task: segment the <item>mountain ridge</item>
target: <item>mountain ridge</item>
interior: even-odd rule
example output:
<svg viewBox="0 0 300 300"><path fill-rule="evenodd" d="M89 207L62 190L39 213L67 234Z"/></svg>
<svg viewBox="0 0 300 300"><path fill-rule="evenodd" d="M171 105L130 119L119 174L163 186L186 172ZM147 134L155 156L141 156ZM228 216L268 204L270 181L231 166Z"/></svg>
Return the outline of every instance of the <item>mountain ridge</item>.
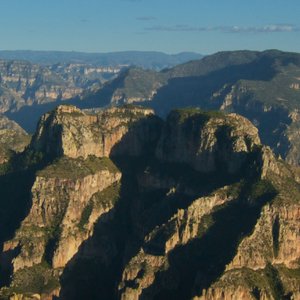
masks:
<svg viewBox="0 0 300 300"><path fill-rule="evenodd" d="M198 61L194 61L155 73L141 72L140 77L134 76L135 69L118 79L108 82L103 89L97 91L86 98L87 102L91 101L94 106L123 104L121 103L135 103L152 107L160 115L165 116L171 109L179 107L199 107L205 110L218 110L238 113L248 118L258 126L264 144L270 145L277 155L280 155L289 162L296 165L300 162L298 150L298 117L300 98L299 80L300 76L300 53L290 53L274 50L269 50L263 52L245 51L221 52L204 58ZM139 86L137 91L133 86ZM146 80L148 84L142 84Z"/></svg>
<svg viewBox="0 0 300 300"><path fill-rule="evenodd" d="M29 61L33 63L47 64L66 63L77 63L92 64L98 66L108 66L131 65L137 65L146 68L160 69L186 61L198 58L198 59L203 57L203 55L192 52L183 52L176 54L168 54L157 51L125 51L101 53L90 53L71 51L55 51L15 50L17 51L0 50L0 59L20 59Z"/></svg>
<svg viewBox="0 0 300 300"><path fill-rule="evenodd" d="M43 116L28 148L9 162L13 168L0 176L0 185L10 203L15 203L17 195L9 193L10 185L4 184L9 180L16 180L19 171L33 172L31 176L22 177L18 193L28 192L27 198L20 198L18 202L26 207L14 224L9 235L2 235L3 251L0 257L2 279L11 277L12 281L2 282L1 296L32 297L36 294L43 299L58 297L62 299L93 299L102 297L106 299L164 299L168 298L217 300L221 296L242 299L282 299L289 296L298 297L300 293L300 283L298 277L300 252L297 246L300 238L298 230L300 217L299 197L300 191L298 171L275 157L270 148L262 145L256 127L244 117L232 113L204 112L199 109L180 109L173 111L165 121L154 115L153 110L130 105L98 111L82 111L75 107L63 105ZM0 202L1 228L10 214L3 214L5 202ZM222 245L222 252L217 246Z"/></svg>

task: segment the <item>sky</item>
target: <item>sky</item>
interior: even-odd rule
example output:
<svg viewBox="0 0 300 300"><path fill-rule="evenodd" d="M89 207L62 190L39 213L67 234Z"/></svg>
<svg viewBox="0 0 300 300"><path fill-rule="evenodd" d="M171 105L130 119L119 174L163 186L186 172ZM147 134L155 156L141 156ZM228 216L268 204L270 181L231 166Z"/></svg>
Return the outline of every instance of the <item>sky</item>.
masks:
<svg viewBox="0 0 300 300"><path fill-rule="evenodd" d="M131 50L150 51L160 51L168 53L175 53L190 51L207 54L219 51L245 49L254 50L277 49L287 51L300 52L300 0L128 0L0 0L0 50L49 50L95 52L110 52Z"/></svg>

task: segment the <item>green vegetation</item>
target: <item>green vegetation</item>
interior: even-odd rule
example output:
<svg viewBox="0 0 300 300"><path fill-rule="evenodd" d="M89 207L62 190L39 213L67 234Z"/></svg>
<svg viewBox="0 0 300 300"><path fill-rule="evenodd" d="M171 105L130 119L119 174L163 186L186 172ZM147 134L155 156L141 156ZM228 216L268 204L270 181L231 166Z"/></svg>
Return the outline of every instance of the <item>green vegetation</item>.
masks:
<svg viewBox="0 0 300 300"><path fill-rule="evenodd" d="M199 224L199 238L203 236L207 231L214 223L214 221L212 213L211 213L203 216L200 223Z"/></svg>
<svg viewBox="0 0 300 300"><path fill-rule="evenodd" d="M127 126L131 124L129 123L128 123L126 119L133 120L137 120L141 118L145 118L145 116L144 111L148 109L144 107L131 104L120 105L115 111L107 111L109 112L103 111L104 116L108 115L109 117L112 116L117 118L124 119L125 120L119 124L121 124ZM105 127L102 129L105 130Z"/></svg>
<svg viewBox="0 0 300 300"><path fill-rule="evenodd" d="M253 270L245 267L238 270L233 270L225 273L225 278L215 284L225 288L228 286L245 286L249 288L252 292L252 294L256 299L260 299L260 292L263 291L267 292L267 295L272 296L274 300L290 299L285 297L286 296L282 284L279 273L286 272L287 276L291 275L294 279L298 276L293 274L299 272L299 270L290 270L283 266L274 266L269 263L265 269L259 270Z"/></svg>
<svg viewBox="0 0 300 300"><path fill-rule="evenodd" d="M283 265L279 265L278 267L277 265L278 270L280 273L281 274L289 278L296 279L296 280L300 280L300 267L295 269L290 269Z"/></svg>
<svg viewBox="0 0 300 300"><path fill-rule="evenodd" d="M214 218L214 214L215 214L226 208L231 203L224 203L224 204L214 207L212 211L208 214L206 214L201 218L201 222L199 224L199 238L203 236L215 223L216 221ZM232 184L225 190L224 191L220 189L216 191L218 196L218 197L222 197L223 193L226 193L226 195L223 195L225 198L225 196L232 197L234 202L236 200L240 197L244 183L244 181L240 181L242 182L237 182Z"/></svg>
<svg viewBox="0 0 300 300"><path fill-rule="evenodd" d="M266 277L270 290L272 295L275 300L279 300L284 299L284 291L280 277L278 271L274 266L269 263L266 266L265 270L264 268L264 273Z"/></svg>
<svg viewBox="0 0 300 300"><path fill-rule="evenodd" d="M76 111L68 112L64 112L66 111L59 113L61 114L72 118L76 118L84 116L85 115L81 112Z"/></svg>
<svg viewBox="0 0 300 300"><path fill-rule="evenodd" d="M114 206L119 199L120 195L120 190L121 186L120 182L116 182L107 188L102 191L96 193L85 207L82 212L81 217L78 224L78 229L83 230L85 225L87 224L90 217L94 208L109 208Z"/></svg>
<svg viewBox="0 0 300 300"><path fill-rule="evenodd" d="M279 176L275 174L272 174L268 176L272 182L272 183L278 192L279 190L278 198L277 196L275 200L272 204L276 206L280 206L284 203L285 204L290 204L294 203L295 204L299 203L300 191L300 184L297 182L295 180L291 174L286 174L286 176Z"/></svg>
<svg viewBox="0 0 300 300"><path fill-rule="evenodd" d="M255 271L247 268L243 268L239 271L234 270L226 273L226 281L220 284L228 285L229 284L234 286L241 285L247 285L252 291L253 296L259 299L260 291L265 291L276 300L289 299L285 298L285 294L283 286L281 281L279 272L281 272L282 267L278 268L268 263L264 269ZM283 267L289 272L290 270Z"/></svg>
<svg viewBox="0 0 300 300"><path fill-rule="evenodd" d="M82 212L80 220L78 224L78 227L82 230L84 227L88 222L90 216L93 210L93 203L91 202L89 202Z"/></svg>
<svg viewBox="0 0 300 300"><path fill-rule="evenodd" d="M107 170L113 173L119 172L117 168L110 159L105 157L99 158L90 155L87 159L79 158L74 159L66 157L62 157L57 159L51 164L42 170L37 173L38 176L50 178L52 177L59 178L78 179L100 171Z"/></svg>
<svg viewBox="0 0 300 300"><path fill-rule="evenodd" d="M112 205L115 205L117 201L118 201L120 197L120 194L121 184L118 182L113 184L112 185L100 192L96 193L93 197L94 205L97 207L101 206L102 207L108 207Z"/></svg>
<svg viewBox="0 0 300 300"><path fill-rule="evenodd" d="M184 108L172 110L168 118L178 120L176 121L180 124L184 123L187 119L195 120L201 124L205 123L211 118L224 118L225 116L226 115L222 112L218 111L206 111L199 109L201 108L193 107L186 107L188 108Z"/></svg>
<svg viewBox="0 0 300 300"><path fill-rule="evenodd" d="M233 198L236 199L239 197L242 191L242 189L245 183L244 180L241 180L241 181L234 183L231 185L230 185L228 189L226 189L227 194L228 196Z"/></svg>
<svg viewBox="0 0 300 300"><path fill-rule="evenodd" d="M268 180L262 179L264 180L259 180L253 183L250 187L248 191L250 201L254 201L259 199L267 195L273 195L277 194L277 191L271 182Z"/></svg>
<svg viewBox="0 0 300 300"><path fill-rule="evenodd" d="M166 83L166 78L163 73L158 73L154 71L149 70L145 70L138 68L132 68L125 71L117 80L119 84L115 91L117 94L125 96L127 98L134 97L132 98L150 99L152 96L151 92L163 83Z"/></svg>
<svg viewBox="0 0 300 300"><path fill-rule="evenodd" d="M144 107L143 106L130 103L126 103L122 105L121 104L120 108L129 109L129 110L132 109L138 109L145 110L149 108Z"/></svg>
<svg viewBox="0 0 300 300"><path fill-rule="evenodd" d="M18 128L13 130L5 129L4 130L0 128L0 146L1 150L12 151L19 152L24 150L25 148L29 143L31 139L31 136L22 131L20 132L19 133Z"/></svg>
<svg viewBox="0 0 300 300"><path fill-rule="evenodd" d="M54 253L58 246L59 240L61 236L62 229L60 226L61 221L63 216L61 214L56 220L52 226L45 229L45 235L46 243L44 255L43 260L50 266L52 265L52 261Z"/></svg>
<svg viewBox="0 0 300 300"><path fill-rule="evenodd" d="M216 282L216 286L225 287L223 288L230 286L248 286L252 291L252 293L255 298L256 299L260 299L259 296L261 290L262 290L268 291L268 283L265 276L264 277L263 271L255 271L251 269L244 267L238 270L231 270L226 272L225 275L226 274L222 280Z"/></svg>
<svg viewBox="0 0 300 300"><path fill-rule="evenodd" d="M8 295L14 293L20 293L24 294L28 293L33 294L31 293L36 293L40 294L44 293L48 293L59 287L59 281L58 276L54 276L53 272L50 268L46 263L42 263L31 267L22 269L16 272L14 275L11 287L6 292Z"/></svg>
<svg viewBox="0 0 300 300"><path fill-rule="evenodd" d="M291 66L285 66L276 71L279 73L270 81L248 80L242 80L238 82L237 96L242 96L238 90L248 90L248 95L252 101L260 100L263 103L278 107L283 107L289 109L294 109L300 107L299 102L300 91L295 89L291 89L291 85L298 82L295 78L300 77L300 71L299 67Z"/></svg>
<svg viewBox="0 0 300 300"><path fill-rule="evenodd" d="M0 176L10 173L28 170L35 170L40 168L46 164L47 163L47 159L42 152L39 152L31 150L25 150L24 152L20 153L11 153L11 156L9 160L3 164L0 165Z"/></svg>

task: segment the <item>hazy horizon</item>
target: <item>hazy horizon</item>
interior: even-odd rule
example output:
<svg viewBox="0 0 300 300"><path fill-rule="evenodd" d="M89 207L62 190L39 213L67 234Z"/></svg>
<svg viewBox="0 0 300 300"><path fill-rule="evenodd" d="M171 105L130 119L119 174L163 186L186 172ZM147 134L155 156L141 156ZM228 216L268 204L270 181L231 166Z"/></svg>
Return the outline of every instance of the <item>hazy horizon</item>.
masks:
<svg viewBox="0 0 300 300"><path fill-rule="evenodd" d="M155 53L159 53L169 55L178 55L186 53L190 53L199 54L205 56L212 55L219 52L225 52L246 51L256 51L261 52L275 50L281 51L283 52L300 53L300 49L299 51L293 51L283 50L279 48L267 48L265 49L260 50L250 49L242 49L222 50L218 50L214 52L208 53L203 53L192 51L185 51L170 53L172 52L167 52L156 50L148 51L150 50L122 50L118 51L98 52L81 51L71 50L54 50L56 49L51 50L19 49L0 49L0 52L30 52L45 53L49 52L66 53L90 54L92 55L111 54L136 52Z"/></svg>

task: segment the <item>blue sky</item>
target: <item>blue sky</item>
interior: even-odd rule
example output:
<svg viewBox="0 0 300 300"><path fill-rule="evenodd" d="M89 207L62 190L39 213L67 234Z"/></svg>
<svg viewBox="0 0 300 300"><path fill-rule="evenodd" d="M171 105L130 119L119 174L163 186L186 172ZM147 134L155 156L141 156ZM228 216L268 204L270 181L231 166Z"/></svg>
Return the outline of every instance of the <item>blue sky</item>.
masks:
<svg viewBox="0 0 300 300"><path fill-rule="evenodd" d="M130 50L148 50L176 53L184 51L192 51L207 54L223 50L250 49L261 50L275 48L288 51L300 52L300 0L142 0L0 0L0 50L52 50L98 52L106 52Z"/></svg>

